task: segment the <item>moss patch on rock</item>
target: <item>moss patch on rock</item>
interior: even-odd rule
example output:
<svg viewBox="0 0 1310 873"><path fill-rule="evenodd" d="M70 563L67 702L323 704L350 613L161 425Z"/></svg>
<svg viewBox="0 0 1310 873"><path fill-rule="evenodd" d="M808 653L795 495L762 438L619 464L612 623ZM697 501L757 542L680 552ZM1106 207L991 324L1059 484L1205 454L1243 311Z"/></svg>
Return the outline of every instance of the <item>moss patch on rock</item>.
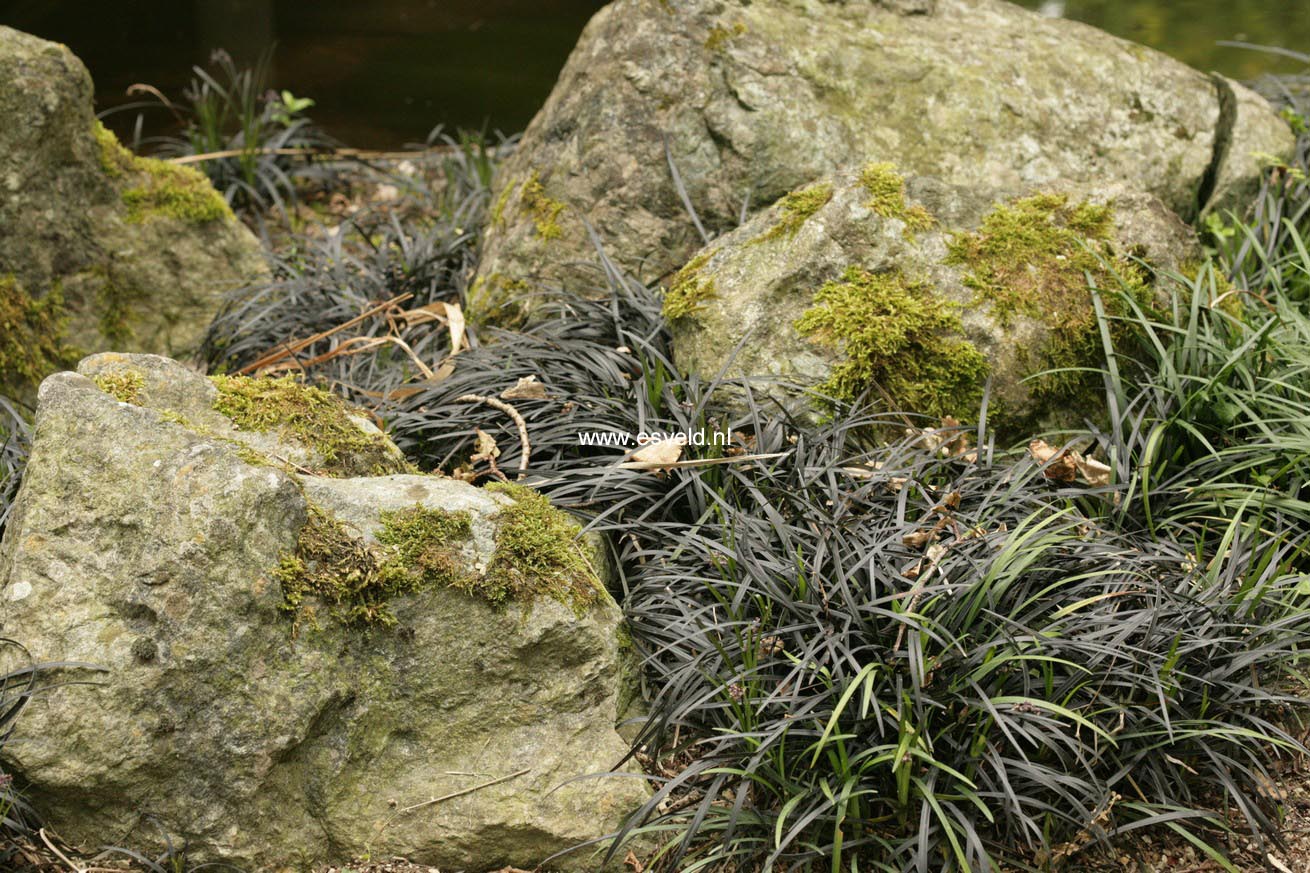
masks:
<svg viewBox="0 0 1310 873"><path fill-rule="evenodd" d="M52 372L73 365L81 354L65 342L67 318L62 295L57 287L40 299L34 299L20 285L14 275L0 276L0 388L3 392L16 394L26 386L33 385Z"/></svg>
<svg viewBox="0 0 1310 873"><path fill-rule="evenodd" d="M544 240L556 239L562 236L562 229L558 221L566 205L547 196L539 178L538 173L534 171L522 186L519 197L520 207L532 218L537 235Z"/></svg>
<svg viewBox="0 0 1310 873"><path fill-rule="evenodd" d="M830 201L833 195L833 187L831 183L823 182L786 194L779 202L781 215L779 221L768 230L750 242L758 243L780 238L790 239L809 218Z"/></svg>
<svg viewBox="0 0 1310 873"><path fill-rule="evenodd" d="M714 52L722 50L733 37L742 35L747 32L747 26L742 22L738 21L729 28L718 23L711 27L704 43L705 48L709 51Z"/></svg>
<svg viewBox="0 0 1310 873"><path fill-rule="evenodd" d="M92 130L99 152L99 162L106 175L113 179L136 177L137 183L122 191L122 200L127 209L127 222L140 223L156 217L167 217L194 224L234 219L231 209L202 173L193 168L135 155L120 144L114 134L97 121Z"/></svg>
<svg viewBox="0 0 1310 873"><path fill-rule="evenodd" d="M1034 397L1054 399L1070 398L1099 390L1099 380L1086 369L1100 366L1101 345L1087 276L1103 291L1107 312L1120 315L1119 292L1126 292L1147 306L1151 295L1143 268L1112 250L1113 208L1088 202L1070 203L1066 194L1040 194L998 204L985 216L978 231L956 234L949 244L948 262L966 267L965 285L975 291L975 303L989 306L1003 326L1022 316L1045 326L1048 337L1040 349L1026 350L1028 374L1046 373L1031 383Z"/></svg>
<svg viewBox="0 0 1310 873"><path fill-rule="evenodd" d="M422 508L382 514L383 526L378 535L381 548L349 533L343 524L324 510L311 504L294 553L283 556L271 577L282 586L284 611L294 616L297 629L305 621L318 628L319 623L313 599L326 606L332 619L347 625L395 625L396 619L387 602L395 597L441 583L449 583L449 575L458 571L456 557L460 541L471 536L468 514Z"/></svg>
<svg viewBox="0 0 1310 873"><path fill-rule="evenodd" d="M221 375L210 377L219 392L212 408L231 420L239 429L254 432L276 431L284 437L292 437L319 454L325 473L341 475L380 475L406 471L406 466L396 460L394 449L383 434L366 430L353 417L352 409L341 398L322 388L305 385L292 375L278 378L260 378Z"/></svg>
<svg viewBox="0 0 1310 873"><path fill-rule="evenodd" d="M662 312L665 318L671 321L693 315L703 307L704 302L715 296L714 278L701 276L700 272L710 258L707 254L702 253L691 260L673 276L668 289L665 293L662 305Z"/></svg>
<svg viewBox="0 0 1310 873"><path fill-rule="evenodd" d="M136 404L140 397L140 393L144 386L144 378L140 373L129 370L102 373L95 376L93 380L98 388L123 403Z"/></svg>
<svg viewBox="0 0 1310 873"><path fill-rule="evenodd" d="M580 616L599 600L602 589L594 569L587 559L578 522L566 513L554 507L546 496L530 488L510 483L492 483L487 489L510 496L515 503L502 509L497 519L497 546L485 575L469 580L465 589L497 606L512 602L529 603L543 597L559 601Z"/></svg>
<svg viewBox="0 0 1310 873"><path fill-rule="evenodd" d="M533 489L505 483L488 487L514 499L496 515L496 548L484 572L472 571L463 550L473 537L473 521L469 512L419 506L380 513L375 542L353 534L332 514L311 503L294 551L283 556L270 576L282 586L282 609L293 616L298 629L304 622L318 628L317 605L325 606L331 619L350 626L393 625L397 621L388 603L395 597L439 587L451 587L483 600L499 610L515 602L528 608L541 597L557 600L581 616L599 599L602 589L586 557L579 524Z"/></svg>
<svg viewBox="0 0 1310 873"><path fill-rule="evenodd" d="M850 266L839 279L825 283L815 294L813 305L795 324L800 334L843 355L820 390L839 399L851 401L873 389L895 408L935 416L968 415L978 408L989 369L984 355L961 334L962 326L956 307L936 298L927 285L909 280L898 271L876 273Z"/></svg>
<svg viewBox="0 0 1310 873"><path fill-rule="evenodd" d="M891 162L874 162L866 165L860 171L859 182L870 197L865 206L880 216L899 220L904 222L908 231L914 232L927 230L935 224L933 217L920 205L908 206L905 199L905 181Z"/></svg>

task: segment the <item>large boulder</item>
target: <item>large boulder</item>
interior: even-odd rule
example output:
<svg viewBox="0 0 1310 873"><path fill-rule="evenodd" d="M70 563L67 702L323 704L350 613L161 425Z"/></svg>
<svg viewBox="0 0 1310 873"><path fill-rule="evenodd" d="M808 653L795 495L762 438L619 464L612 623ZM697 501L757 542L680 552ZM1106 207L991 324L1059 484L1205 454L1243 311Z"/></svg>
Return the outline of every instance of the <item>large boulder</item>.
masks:
<svg viewBox="0 0 1310 873"><path fill-rule="evenodd" d="M772 377L780 394L798 396L811 389L848 402L866 393L890 409L976 421L990 379L990 420L1008 435L1047 424L1074 423L1098 404L1083 402L1102 392L1099 376L1074 369L1100 367L1101 341L1086 275L1091 274L1109 310L1128 307L1115 293L1126 287L1144 307L1154 302L1156 270L1186 271L1201 254L1193 232L1153 196L1103 187L1051 186L1000 199L988 190L947 185L931 177L902 177L891 164L871 164L801 189L703 249L671 281L664 303L679 368L710 378L717 374Z"/></svg>
<svg viewBox="0 0 1310 873"><path fill-rule="evenodd" d="M68 48L0 25L0 393L32 393L42 376L76 360L80 352L110 348L181 355L196 349L225 292L266 274L259 243L198 170L133 156L95 118L92 107L93 85L87 70Z"/></svg>
<svg viewBox="0 0 1310 873"><path fill-rule="evenodd" d="M363 478L340 474L370 466L380 473L404 469L387 438L321 391L277 382L266 397L252 383L215 382L154 356L100 355L42 383L30 463L0 550L0 635L22 641L35 659L100 664L94 685L66 685L33 698L3 751L3 761L60 836L77 843L155 847L165 832L196 861L226 861L251 870L298 869L372 854L467 871L534 866L555 853L606 834L648 796L643 779L607 773L628 749L614 728L627 665L620 612L597 576L598 559L578 537L579 527L538 493L524 488L483 489L450 479L399 472ZM550 863L551 870L596 870L592 847ZM247 400L268 403L262 416Z"/></svg>
<svg viewBox="0 0 1310 873"><path fill-rule="evenodd" d="M561 283L582 291L599 285L589 224L616 263L649 282L679 268L702 243L675 184L671 162L708 233L735 228L739 217L810 181L868 161L890 161L909 173L936 176L952 184L1018 190L1055 182L1125 185L1155 196L1187 220L1203 209L1238 204L1258 181L1260 154L1286 154L1293 144L1289 128L1254 93L1220 76L1207 76L1152 50L1077 23L1040 16L1000 0L731 0L616 0L592 18L561 74L555 89L498 175L498 197L483 238L483 256L474 287L472 315L483 318L528 308Z"/></svg>

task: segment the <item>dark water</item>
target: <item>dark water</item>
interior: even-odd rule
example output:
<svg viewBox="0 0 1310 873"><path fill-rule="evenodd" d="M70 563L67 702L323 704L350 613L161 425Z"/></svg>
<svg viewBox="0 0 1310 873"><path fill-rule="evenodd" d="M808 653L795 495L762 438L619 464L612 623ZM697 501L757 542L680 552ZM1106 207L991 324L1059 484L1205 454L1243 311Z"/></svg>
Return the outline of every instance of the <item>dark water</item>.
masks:
<svg viewBox="0 0 1310 873"><path fill-rule="evenodd" d="M126 103L125 88L142 81L176 96L187 83L191 64L205 61L211 48L224 47L248 62L275 43L273 84L318 101L310 114L339 139L360 147L390 148L421 140L435 124L514 131L526 125L547 94L586 20L603 4L595 0L253 0L82 0L0 0L0 22L68 44L92 70L100 109ZM1240 39L1310 52L1310 0L1024 0L1023 5L1080 20L1167 52L1199 68L1247 79L1269 70L1298 71L1303 65L1254 52L1215 46L1217 40ZM132 115L111 118L111 126L127 131Z"/></svg>

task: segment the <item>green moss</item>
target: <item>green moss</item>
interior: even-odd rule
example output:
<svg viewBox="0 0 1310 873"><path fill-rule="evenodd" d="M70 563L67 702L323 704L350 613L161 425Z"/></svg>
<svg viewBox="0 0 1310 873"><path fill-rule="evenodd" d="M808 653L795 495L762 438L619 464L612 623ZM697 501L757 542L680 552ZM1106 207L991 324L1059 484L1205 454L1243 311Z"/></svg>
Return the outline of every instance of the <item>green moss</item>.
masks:
<svg viewBox="0 0 1310 873"><path fill-rule="evenodd" d="M834 367L822 390L839 399L852 400L872 389L898 409L939 417L947 415L967 416L978 409L989 367L980 350L959 335L962 327L956 308L938 299L926 285L908 280L899 272L874 273L850 266L839 280L826 283L815 294L814 305L797 321L796 328L803 336L842 353L844 359Z"/></svg>
<svg viewBox="0 0 1310 873"><path fill-rule="evenodd" d="M520 206L533 220L537 235L544 240L556 239L562 236L562 229L559 223L559 218L565 207L564 203L552 199L547 196L535 170L521 188L519 199Z"/></svg>
<svg viewBox="0 0 1310 873"><path fill-rule="evenodd" d="M127 220L132 223L140 223L155 217L168 217L195 224L235 219L231 210L203 173L193 168L135 155L121 145L114 134L97 121L91 131L98 147L101 169L111 178L135 177L138 183L124 190L121 196L127 210Z"/></svg>
<svg viewBox="0 0 1310 873"><path fill-rule="evenodd" d="M293 437L319 454L325 473L341 475L374 475L406 471L409 467L397 459L385 435L364 430L352 417L352 410L341 398L321 388L308 386L289 374L280 378L256 378L241 376L214 376L210 378L219 391L213 408L229 418L239 429L254 432L276 431L285 436Z"/></svg>
<svg viewBox="0 0 1310 873"><path fill-rule="evenodd" d="M865 206L882 217L898 219L905 223L907 231L914 232L927 230L935 224L933 217L920 205L907 206L905 199L905 181L891 162L869 163L862 168L859 179L861 185L870 196Z"/></svg>
<svg viewBox="0 0 1310 873"><path fill-rule="evenodd" d="M662 311L665 318L671 321L691 316L700 310L705 302L715 296L714 278L699 276L701 270L708 262L710 255L703 253L691 259L671 280L669 287L665 293L662 305Z"/></svg>
<svg viewBox="0 0 1310 873"><path fill-rule="evenodd" d="M504 211L513 192L516 186L515 182L511 180L505 184L498 197L493 207L490 218L490 222L493 227L499 227L503 224Z"/></svg>
<svg viewBox="0 0 1310 873"><path fill-rule="evenodd" d="M135 170L136 156L120 144L115 135L99 121L93 121L92 135L97 145L100 166L108 177L118 178Z"/></svg>
<svg viewBox="0 0 1310 873"><path fill-rule="evenodd" d="M203 174L192 168L142 158L139 166L145 173L145 183L123 191L122 198L127 208L127 221L138 223L157 217L167 217L194 224L234 219L229 207Z"/></svg>
<svg viewBox="0 0 1310 873"><path fill-rule="evenodd" d="M513 602L528 605L542 596L555 599L582 615L599 599L601 588L581 549L579 525L536 491L521 486L499 485L490 487L515 499L497 515L497 547L484 573L470 572L462 553L472 536L471 514L421 506L380 513L375 543L353 535L331 514L312 504L293 553L283 555L270 575L283 589L282 609L295 617L297 627L305 620L318 627L316 606L324 605L333 619L346 625L393 625L396 620L388 602L395 597L440 587L452 587L485 600L498 609Z"/></svg>
<svg viewBox="0 0 1310 873"><path fill-rule="evenodd" d="M1112 208L1086 202L1070 204L1067 195L1041 194L996 205L975 232L957 234L949 245L948 262L963 265L967 271L964 283L975 291L976 304L989 306L1001 325L1010 325L1018 316L1036 320L1048 330L1043 347L1025 351L1025 376L1056 369L1067 372L1049 373L1029 383L1035 400L1065 400L1100 391L1097 374L1072 370L1100 366L1102 350L1087 278L1089 274L1101 289L1124 289L1144 304L1149 304L1149 289L1142 267L1115 254L1110 242L1114 229ZM1119 314L1117 295L1107 294L1104 299L1110 314Z"/></svg>
<svg viewBox="0 0 1310 873"><path fill-rule="evenodd" d="M781 237L790 239L809 218L830 201L833 195L833 186L829 183L823 182L787 194L779 202L781 216L778 222L767 231L753 239L751 243L758 243Z"/></svg>
<svg viewBox="0 0 1310 873"><path fill-rule="evenodd" d="M141 389L144 387L144 379L140 373L133 371L127 370L110 373L102 373L95 376L93 380L100 389L123 403L136 404L139 399Z"/></svg>
<svg viewBox="0 0 1310 873"><path fill-rule="evenodd" d="M460 547L472 537L472 524L469 512L454 512L417 505L406 510L381 512L382 527L376 536L381 544L392 548L383 566L383 577L391 579L396 590L412 590L439 585L463 587L468 575L461 565Z"/></svg>
<svg viewBox="0 0 1310 873"><path fill-rule="evenodd" d="M459 561L460 548L472 535L469 513L421 507L382 513L377 545L350 534L340 522L324 510L311 504L294 553L283 556L272 574L283 590L282 609L295 616L297 626L305 619L318 626L313 599L327 607L333 620L349 625L393 625L396 619L388 604L392 598L436 586L455 584L465 576Z"/></svg>
<svg viewBox="0 0 1310 873"><path fill-rule="evenodd" d="M706 49L712 52L721 51L733 37L743 35L748 31L745 24L739 21L733 24L730 29L716 23L710 30L704 44Z"/></svg>
<svg viewBox="0 0 1310 873"><path fill-rule="evenodd" d="M497 545L485 575L467 580L462 587L498 606L511 602L529 603L543 597L553 599L569 607L581 617L599 600L602 589L594 570L585 555L580 525L568 514L554 507L544 495L528 487L507 483L492 483L487 489L511 497L514 504L503 508L497 517Z"/></svg>
<svg viewBox="0 0 1310 873"><path fill-rule="evenodd" d="M17 394L30 388L52 372L73 365L79 356L79 352L65 342L67 318L62 294L57 286L39 300L28 295L13 275L0 276L0 393Z"/></svg>

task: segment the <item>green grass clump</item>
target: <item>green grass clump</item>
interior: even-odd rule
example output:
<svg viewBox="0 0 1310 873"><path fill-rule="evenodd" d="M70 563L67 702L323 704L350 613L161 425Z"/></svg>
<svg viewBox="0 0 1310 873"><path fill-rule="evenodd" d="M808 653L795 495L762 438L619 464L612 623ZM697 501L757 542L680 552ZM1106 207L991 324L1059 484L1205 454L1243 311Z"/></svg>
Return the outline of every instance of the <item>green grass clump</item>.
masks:
<svg viewBox="0 0 1310 873"><path fill-rule="evenodd" d="M671 321L692 316L702 309L705 302L715 296L716 292L713 278L700 276L701 269L710 261L708 254L703 253L695 257L673 276L663 298L662 311L665 318Z"/></svg>
<svg viewBox="0 0 1310 873"><path fill-rule="evenodd" d="M56 286L42 298L34 299L23 289L13 275L0 276L0 391L17 393L29 389L52 372L73 365L79 356L77 350L68 345L65 339L67 316L62 295Z"/></svg>
<svg viewBox="0 0 1310 873"><path fill-rule="evenodd" d="M955 307L938 299L927 285L911 281L898 272L874 273L850 266L839 280L827 282L816 292L813 305L796 323L797 331L826 347L840 352L842 358L820 390L840 400L851 401L873 390L897 408L933 416L968 415L978 408L988 371L986 359L974 345L959 334L963 327Z"/></svg>
<svg viewBox="0 0 1310 873"><path fill-rule="evenodd" d="M926 231L937 222L921 205L907 206L905 199L905 181L891 162L876 162L867 164L860 171L859 182L869 196L866 206L882 217L898 219L905 223L907 231Z"/></svg>
<svg viewBox="0 0 1310 873"><path fill-rule="evenodd" d="M830 201L833 195L833 186L829 183L823 182L786 194L779 202L781 216L775 225L751 241L757 243L779 238L790 239L809 218Z"/></svg>
<svg viewBox="0 0 1310 873"><path fill-rule="evenodd" d="M144 378L139 372L128 370L118 372L104 373L96 375L93 380L99 389L124 403L135 404L139 399L141 390L144 386Z"/></svg>
<svg viewBox="0 0 1310 873"><path fill-rule="evenodd" d="M546 496L531 488L510 483L492 483L487 489L511 497L514 503L501 509L497 522L497 547L484 576L468 579L461 587L499 607L511 602L530 603L542 597L559 601L581 617L596 603L602 590L595 571L586 558L579 524L566 513L554 507Z"/></svg>
<svg viewBox="0 0 1310 873"><path fill-rule="evenodd" d="M325 472L341 475L380 475L410 470L397 457L385 435L367 431L353 418L351 408L339 397L324 389L303 384L293 375L275 378L218 375L210 378L218 390L213 409L229 418L239 429L254 432L275 432L294 438L317 453Z"/></svg>

